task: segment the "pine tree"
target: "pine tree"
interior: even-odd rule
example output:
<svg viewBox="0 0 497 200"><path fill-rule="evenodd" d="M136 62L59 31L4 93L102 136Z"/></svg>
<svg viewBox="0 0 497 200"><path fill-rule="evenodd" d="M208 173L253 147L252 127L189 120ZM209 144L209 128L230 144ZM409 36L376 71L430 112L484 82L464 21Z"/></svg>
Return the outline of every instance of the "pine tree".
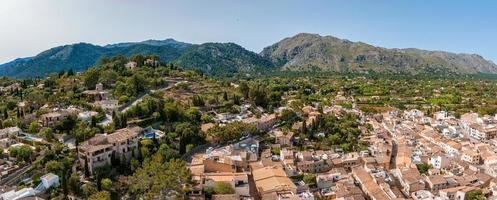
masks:
<svg viewBox="0 0 497 200"><path fill-rule="evenodd" d="M86 177L90 177L90 174L89 167L87 159L85 159L84 172L84 173Z"/></svg>
<svg viewBox="0 0 497 200"><path fill-rule="evenodd" d="M307 127L306 122L304 119L302 126L302 133L303 135L307 135Z"/></svg>
<svg viewBox="0 0 497 200"><path fill-rule="evenodd" d="M64 196L67 196L68 194L67 176L67 169L65 169L63 170L62 171L61 183L63 190Z"/></svg>
<svg viewBox="0 0 497 200"><path fill-rule="evenodd" d="M96 127L97 125L97 120L96 116L92 116L91 119L90 123L91 127Z"/></svg>
<svg viewBox="0 0 497 200"><path fill-rule="evenodd" d="M74 74L74 72L72 68L67 72L68 77L69 76L73 76Z"/></svg>
<svg viewBox="0 0 497 200"><path fill-rule="evenodd" d="M8 119L8 117L9 117L7 108L4 108L3 113L4 119Z"/></svg>
<svg viewBox="0 0 497 200"><path fill-rule="evenodd" d="M223 95L223 97L224 101L228 101L228 95L226 91L225 91Z"/></svg>

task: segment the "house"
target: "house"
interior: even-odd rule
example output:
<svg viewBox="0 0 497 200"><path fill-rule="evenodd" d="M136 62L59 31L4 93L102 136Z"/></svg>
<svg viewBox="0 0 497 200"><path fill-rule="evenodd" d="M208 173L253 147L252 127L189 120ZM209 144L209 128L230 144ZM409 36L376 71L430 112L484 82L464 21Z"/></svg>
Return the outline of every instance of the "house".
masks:
<svg viewBox="0 0 497 200"><path fill-rule="evenodd" d="M334 186L334 182L336 182L340 180L348 178L348 174L344 168L333 168L333 169L325 173L317 174L316 177L316 182L318 189L322 189L329 188L333 186Z"/></svg>
<svg viewBox="0 0 497 200"><path fill-rule="evenodd" d="M430 158L430 163L434 168L439 169L444 169L448 168L451 162L451 158L444 154L440 154L442 153L435 155Z"/></svg>
<svg viewBox="0 0 497 200"><path fill-rule="evenodd" d="M478 140L489 140L495 138L497 135L497 127L493 125L484 126L484 125L477 123L472 123L474 124L470 124L468 130L470 136Z"/></svg>
<svg viewBox="0 0 497 200"><path fill-rule="evenodd" d="M131 61L127 63L126 62L125 67L128 69L132 69L136 67L137 67L137 62Z"/></svg>
<svg viewBox="0 0 497 200"><path fill-rule="evenodd" d="M402 187L402 191L405 195L410 196L412 193L425 189L425 182L423 182L422 177L418 170L415 168L409 168L403 167L405 168L396 169L395 174L397 176Z"/></svg>
<svg viewBox="0 0 497 200"><path fill-rule="evenodd" d="M296 162L295 162L297 167L300 172L311 173L317 173L324 172L330 170L333 165L332 161L327 159L327 155L323 156L324 157L314 155L311 152L307 151L296 152Z"/></svg>
<svg viewBox="0 0 497 200"><path fill-rule="evenodd" d="M58 122L63 120L69 116L70 114L70 113L63 111L55 111L57 112L52 112L41 115L40 120L41 125L47 127L52 127L56 125L57 123Z"/></svg>
<svg viewBox="0 0 497 200"><path fill-rule="evenodd" d="M16 125L15 127L11 127L5 128L0 130L0 139L7 138L10 136L19 136L25 133L18 127Z"/></svg>
<svg viewBox="0 0 497 200"><path fill-rule="evenodd" d="M440 175L430 175L432 176L427 176L425 180L427 184L428 187L432 193L436 193L440 190L446 189L448 188L457 186L457 182L449 182L450 179Z"/></svg>
<svg viewBox="0 0 497 200"><path fill-rule="evenodd" d="M226 168L232 171L248 171L248 163L258 161L259 140L250 137L236 143L221 147L217 148L210 147L206 151L203 161L207 172L207 162L211 163L213 167L214 166Z"/></svg>
<svg viewBox="0 0 497 200"><path fill-rule="evenodd" d="M302 131L303 123L304 122L295 122L294 125L293 123L291 128L293 131L300 132Z"/></svg>
<svg viewBox="0 0 497 200"><path fill-rule="evenodd" d="M297 187L287 176L285 172L281 166L269 166L253 170L252 173L258 195L263 199L273 199L269 196L273 195L277 195L277 193L286 192L290 192L297 193Z"/></svg>
<svg viewBox="0 0 497 200"><path fill-rule="evenodd" d="M455 200L463 200L467 199L466 197L466 193L474 190L478 188L473 187L463 186L458 186L460 187L455 187L451 188L443 189L439 191L439 195L442 199Z"/></svg>
<svg viewBox="0 0 497 200"><path fill-rule="evenodd" d="M10 85L5 87L0 87L0 91L3 92L15 92L13 91L18 90L22 88L20 83L14 83Z"/></svg>
<svg viewBox="0 0 497 200"><path fill-rule="evenodd" d="M219 173L204 173L202 176L204 188L207 187L214 187L215 183L218 182L224 182L229 184L235 189L235 193L239 196L246 196L246 197L250 196L250 192L249 181L247 173L232 173L223 172Z"/></svg>
<svg viewBox="0 0 497 200"><path fill-rule="evenodd" d="M413 192L410 197L412 197L412 199L417 200L432 200L434 199L434 195L429 191L425 190L420 190L416 192Z"/></svg>
<svg viewBox="0 0 497 200"><path fill-rule="evenodd" d="M272 130L270 134L275 138L275 142L283 146L292 146L292 140L294 133L290 131L291 132L284 132L278 129L276 130Z"/></svg>
<svg viewBox="0 0 497 200"><path fill-rule="evenodd" d="M462 146L460 143L453 140L441 140L438 144L443 150L446 153L452 155L457 155L459 154L462 147Z"/></svg>
<svg viewBox="0 0 497 200"><path fill-rule="evenodd" d="M154 67L158 67L160 64L161 63L157 60L153 59L148 58L150 59L146 59L144 62L144 65Z"/></svg>
<svg viewBox="0 0 497 200"><path fill-rule="evenodd" d="M78 118L87 123L90 123L92 118L92 117L96 117L98 114L98 112L92 111L84 111L86 112L82 112L78 113Z"/></svg>
<svg viewBox="0 0 497 200"><path fill-rule="evenodd" d="M19 110L21 116L25 116L29 111L29 107L27 102L26 101L22 101L18 103L17 106Z"/></svg>
<svg viewBox="0 0 497 200"><path fill-rule="evenodd" d="M480 154L473 150L467 149L469 150L466 150L462 151L461 160L462 160L474 165L479 165L481 159Z"/></svg>
<svg viewBox="0 0 497 200"><path fill-rule="evenodd" d="M8 149L11 146L17 143L17 141L8 137L6 138L4 138L0 139L0 147L4 149ZM1 155L4 152L0 152Z"/></svg>
<svg viewBox="0 0 497 200"><path fill-rule="evenodd" d="M111 164L111 158L113 154L118 159L130 159L132 155L134 150L138 147L139 136L141 132L141 128L137 127L130 128L125 128L117 130L110 134L97 134L92 138L82 143L79 148L79 159L82 166L88 165L88 168L91 173L93 173L94 169L100 167Z"/></svg>
<svg viewBox="0 0 497 200"><path fill-rule="evenodd" d="M268 130L273 127L276 123L277 122L277 118L276 114L272 114L268 115L265 115L260 118L257 123L257 129L262 130Z"/></svg>
<svg viewBox="0 0 497 200"><path fill-rule="evenodd" d="M292 176L297 174L297 168L295 165L295 159L293 151L285 148L281 150L280 151L280 159L282 163L283 167L285 171L288 175Z"/></svg>
<svg viewBox="0 0 497 200"><path fill-rule="evenodd" d="M388 196L388 195L380 186L375 180L363 167L359 166L352 168L352 175L355 180L367 197L372 200L388 200L393 199Z"/></svg>
<svg viewBox="0 0 497 200"><path fill-rule="evenodd" d="M93 102L94 101L98 101L107 100L109 96L110 93L108 91L104 90L102 82L95 85L95 90L87 90L82 93L84 97Z"/></svg>
<svg viewBox="0 0 497 200"><path fill-rule="evenodd" d="M105 110L109 112L116 110L118 107L119 100L102 100L101 101L97 101L92 104L95 106L100 107Z"/></svg>

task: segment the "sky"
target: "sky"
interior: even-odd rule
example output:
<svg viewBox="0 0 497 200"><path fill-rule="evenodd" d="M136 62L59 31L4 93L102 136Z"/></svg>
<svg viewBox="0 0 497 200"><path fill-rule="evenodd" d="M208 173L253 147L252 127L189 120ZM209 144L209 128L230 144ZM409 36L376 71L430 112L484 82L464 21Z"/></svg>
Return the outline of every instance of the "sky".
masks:
<svg viewBox="0 0 497 200"><path fill-rule="evenodd" d="M417 1L399 0L386 1L382 0L367 1L357 0L254 0L248 1L226 0L67 0L0 0L0 64L21 57L29 57L55 46L83 42L103 45L112 43L172 38L180 41L192 43L217 42L233 42L258 53L265 47L301 32L329 35L353 41L360 41L374 45L390 48L417 48L431 50L441 50L459 53L476 53L497 63L497 1L491 0L470 1L456 0L421 0Z"/></svg>

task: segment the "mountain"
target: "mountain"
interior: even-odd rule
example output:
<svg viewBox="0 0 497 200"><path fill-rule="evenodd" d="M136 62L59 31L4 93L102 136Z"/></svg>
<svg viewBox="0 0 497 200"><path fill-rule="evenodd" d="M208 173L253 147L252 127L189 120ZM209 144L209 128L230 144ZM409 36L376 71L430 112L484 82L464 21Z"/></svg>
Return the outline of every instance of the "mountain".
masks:
<svg viewBox="0 0 497 200"><path fill-rule="evenodd" d="M476 54L458 54L440 51L429 51L411 48L405 49L389 49L375 46L360 42L355 42L330 36L322 36L315 34L300 33L292 37L286 38L264 49L258 54L245 49L235 43L215 43L191 44L177 41L172 39L160 40L148 40L140 42L126 42L101 46L85 43L81 43L56 47L45 51L33 57L22 58L0 65L0 76L6 76L20 78L40 76L55 72L72 69L76 71L83 71L92 66L102 57L112 57L118 55L130 57L136 54L147 55L151 54L158 55L162 62L172 62L184 68L198 70L211 75L227 75L235 73L256 72L264 72L277 70L306 71L355 72L374 72L392 74L456 74L471 74L486 73L497 74L497 65Z"/></svg>
<svg viewBox="0 0 497 200"><path fill-rule="evenodd" d="M302 33L292 37L284 39L268 47L264 48L260 55L268 59L283 70L300 71L316 70L344 72L366 72L371 71L383 73L408 73L406 74L435 73L469 74L484 73L497 73L497 65L475 54L458 54L440 51L430 51L414 49L389 49L374 46L360 42L354 42L330 36L322 36L315 34Z"/></svg>
<svg viewBox="0 0 497 200"><path fill-rule="evenodd" d="M258 54L247 50L237 44L231 43L206 43L198 45L180 42L170 39L164 40L149 40L141 42L129 42L99 46L85 43L81 43L56 47L43 52L33 57L18 59L0 66L0 76L7 76L19 78L41 76L58 71L72 69L76 71L83 71L92 66L102 57L110 57L118 55L122 55L129 57L138 54L148 55L151 54L158 55L162 62L172 62L188 69L200 70L204 73L214 75L223 75L241 72L249 72L258 71L273 67L272 63Z"/></svg>
<svg viewBox="0 0 497 200"><path fill-rule="evenodd" d="M186 68L199 70L207 74L218 75L223 75L241 72L250 72L266 70L273 68L273 64L268 60L253 52L249 51L238 45L233 43L206 43L199 45L194 45L186 50L175 62L177 64Z"/></svg>
<svg viewBox="0 0 497 200"><path fill-rule="evenodd" d="M148 40L140 42L126 42L124 43L110 44L103 47L109 48L120 47L127 47L140 44L154 46L168 46L180 49L189 47L192 44L177 41L173 39L166 39L164 40Z"/></svg>
<svg viewBox="0 0 497 200"><path fill-rule="evenodd" d="M56 47L45 51L33 57L16 59L16 60L0 65L0 76L6 76L19 78L41 76L58 71L72 69L76 71L83 71L92 66L102 57L110 57L118 55L123 55L129 57L136 54L145 54L143 55L153 54L158 55L163 62L170 62L178 58L191 44L176 41L171 39L165 40L149 40L141 42L131 43L122 43L111 45L101 46L85 43L80 43Z"/></svg>

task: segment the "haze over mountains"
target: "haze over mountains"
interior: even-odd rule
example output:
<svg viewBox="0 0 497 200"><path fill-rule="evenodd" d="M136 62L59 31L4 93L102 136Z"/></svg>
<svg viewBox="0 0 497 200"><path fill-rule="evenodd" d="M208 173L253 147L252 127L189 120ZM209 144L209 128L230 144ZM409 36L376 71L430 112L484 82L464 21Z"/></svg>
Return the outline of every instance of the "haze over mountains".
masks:
<svg viewBox="0 0 497 200"><path fill-rule="evenodd" d="M162 62L171 62L188 69L197 69L207 74L220 75L244 72L262 72L276 70L305 71L366 72L418 74L445 74L469 74L486 73L497 74L497 65L475 54L458 54L440 51L430 51L415 49L390 49L374 46L360 42L354 42L329 36L322 36L315 34L303 33L287 38L265 48L259 54L249 51L234 43L216 43L192 44L176 41L172 39L160 40L149 40L141 42L128 42L101 46L85 43L81 43L56 47L45 51L33 57L17 59L11 62L0 65L0 76L23 78L28 77L43 76L49 73L72 69L76 71L83 71L96 64L101 57L110 57L118 55L131 56L135 54L154 54L160 57Z"/></svg>

